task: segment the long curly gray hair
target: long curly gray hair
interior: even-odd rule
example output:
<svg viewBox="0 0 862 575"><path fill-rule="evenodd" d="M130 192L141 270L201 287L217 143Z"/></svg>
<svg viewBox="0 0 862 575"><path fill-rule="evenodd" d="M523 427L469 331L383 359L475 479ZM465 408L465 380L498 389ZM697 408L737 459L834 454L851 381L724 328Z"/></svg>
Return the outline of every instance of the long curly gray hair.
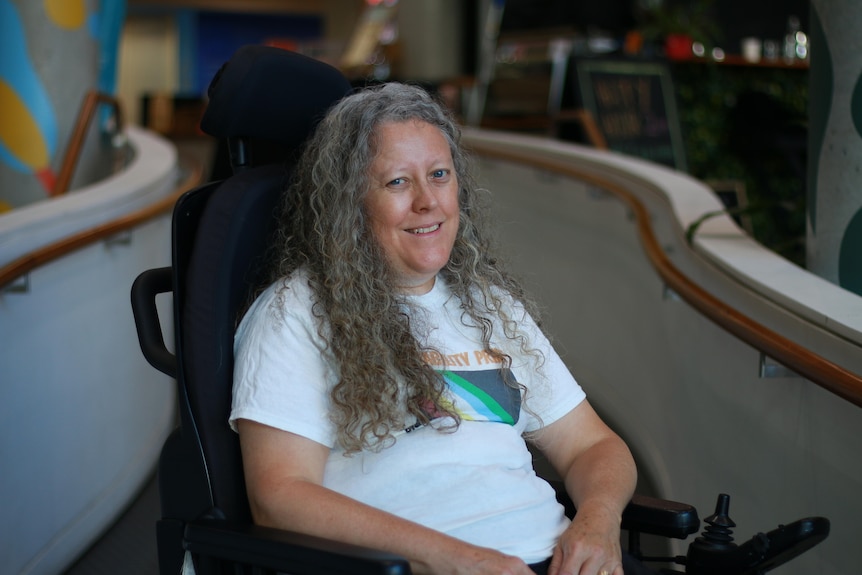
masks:
<svg viewBox="0 0 862 575"><path fill-rule="evenodd" d="M368 172L377 152L375 137L377 127L388 122L422 121L439 128L450 146L459 188L460 224L452 253L440 274L460 302L463 323L480 328L484 350L499 357L506 368L511 360L491 348L494 317L502 321L504 335L526 351L533 352L514 318L508 316L501 294L509 294L535 316L536 310L519 283L493 257L483 192L476 186L467 156L460 143L461 132L451 115L422 88L393 82L361 90L337 103L321 122L302 153L286 201L280 227L280 255L273 279L287 277L300 267L307 271L310 286L316 296L315 314L320 320L318 332L328 341L330 351L338 365L340 379L332 390L333 420L338 430L338 439L347 452L380 448L391 442L393 432L404 428L408 413L424 424L429 423L429 402L459 423L458 418L440 402L446 384L423 360L423 352L428 352L412 333L407 299L397 288L385 257L373 236L364 203L369 186Z"/></svg>

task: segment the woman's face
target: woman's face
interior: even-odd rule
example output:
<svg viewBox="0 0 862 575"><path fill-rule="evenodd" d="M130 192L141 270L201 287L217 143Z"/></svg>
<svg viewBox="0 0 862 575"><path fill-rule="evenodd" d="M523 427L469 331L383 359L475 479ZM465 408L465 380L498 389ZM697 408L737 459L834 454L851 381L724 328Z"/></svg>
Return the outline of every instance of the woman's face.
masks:
<svg viewBox="0 0 862 575"><path fill-rule="evenodd" d="M389 264L394 270L399 286L404 292L416 294L426 293L433 287L435 275L448 263L459 225L458 183L449 146L440 129L422 121L386 122L378 127L376 135L377 154L369 169L370 188L364 202L375 239L382 248Z"/></svg>

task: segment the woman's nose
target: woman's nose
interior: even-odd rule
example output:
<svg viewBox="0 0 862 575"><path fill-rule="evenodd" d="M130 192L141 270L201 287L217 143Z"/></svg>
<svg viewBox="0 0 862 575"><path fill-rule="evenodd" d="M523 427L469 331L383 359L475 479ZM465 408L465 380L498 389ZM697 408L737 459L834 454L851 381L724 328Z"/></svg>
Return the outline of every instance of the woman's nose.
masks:
<svg viewBox="0 0 862 575"><path fill-rule="evenodd" d="M437 197L429 183L425 182L419 182L414 188L414 193L415 193L413 205L415 211L419 212L431 210L437 206Z"/></svg>

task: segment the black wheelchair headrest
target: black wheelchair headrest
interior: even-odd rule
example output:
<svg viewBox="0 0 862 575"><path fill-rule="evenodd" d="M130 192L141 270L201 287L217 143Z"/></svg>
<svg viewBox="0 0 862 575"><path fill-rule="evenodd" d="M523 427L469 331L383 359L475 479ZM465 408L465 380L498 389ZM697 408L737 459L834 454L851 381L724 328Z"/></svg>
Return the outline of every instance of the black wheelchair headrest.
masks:
<svg viewBox="0 0 862 575"><path fill-rule="evenodd" d="M351 90L350 83L338 70L322 62L287 50L266 46L251 45L240 48L213 78L208 90L209 102L201 122L201 130L217 138L245 138L271 141L291 149L301 145L331 105L339 100Z"/></svg>

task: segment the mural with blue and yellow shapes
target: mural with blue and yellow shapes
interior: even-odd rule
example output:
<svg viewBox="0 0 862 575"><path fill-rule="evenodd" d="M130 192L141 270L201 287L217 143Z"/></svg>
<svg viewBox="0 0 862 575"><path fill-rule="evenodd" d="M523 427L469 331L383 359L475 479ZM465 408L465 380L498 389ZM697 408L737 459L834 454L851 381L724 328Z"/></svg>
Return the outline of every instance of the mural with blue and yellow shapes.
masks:
<svg viewBox="0 0 862 575"><path fill-rule="evenodd" d="M49 84L51 77L46 77L45 63L38 59L49 57L51 66L66 66L53 58L70 58L69 64L83 68L99 69L98 90L113 93L116 73L116 54L120 32L125 15L125 0L0 0L0 185L0 213L23 203L21 189L15 189L15 201L10 200L11 188L22 188L22 183L33 182L32 189L26 192L27 201L37 201L53 195L55 181L67 134L62 133L63 127L72 125L69 119L76 117L81 101L58 102L53 100ZM73 49L65 50L62 43L46 47L45 38L28 37L34 35L51 34L51 42L58 41L58 34L84 35L101 46L98 60L85 56L89 61L80 61L83 55ZM3 172L19 175L6 178Z"/></svg>

